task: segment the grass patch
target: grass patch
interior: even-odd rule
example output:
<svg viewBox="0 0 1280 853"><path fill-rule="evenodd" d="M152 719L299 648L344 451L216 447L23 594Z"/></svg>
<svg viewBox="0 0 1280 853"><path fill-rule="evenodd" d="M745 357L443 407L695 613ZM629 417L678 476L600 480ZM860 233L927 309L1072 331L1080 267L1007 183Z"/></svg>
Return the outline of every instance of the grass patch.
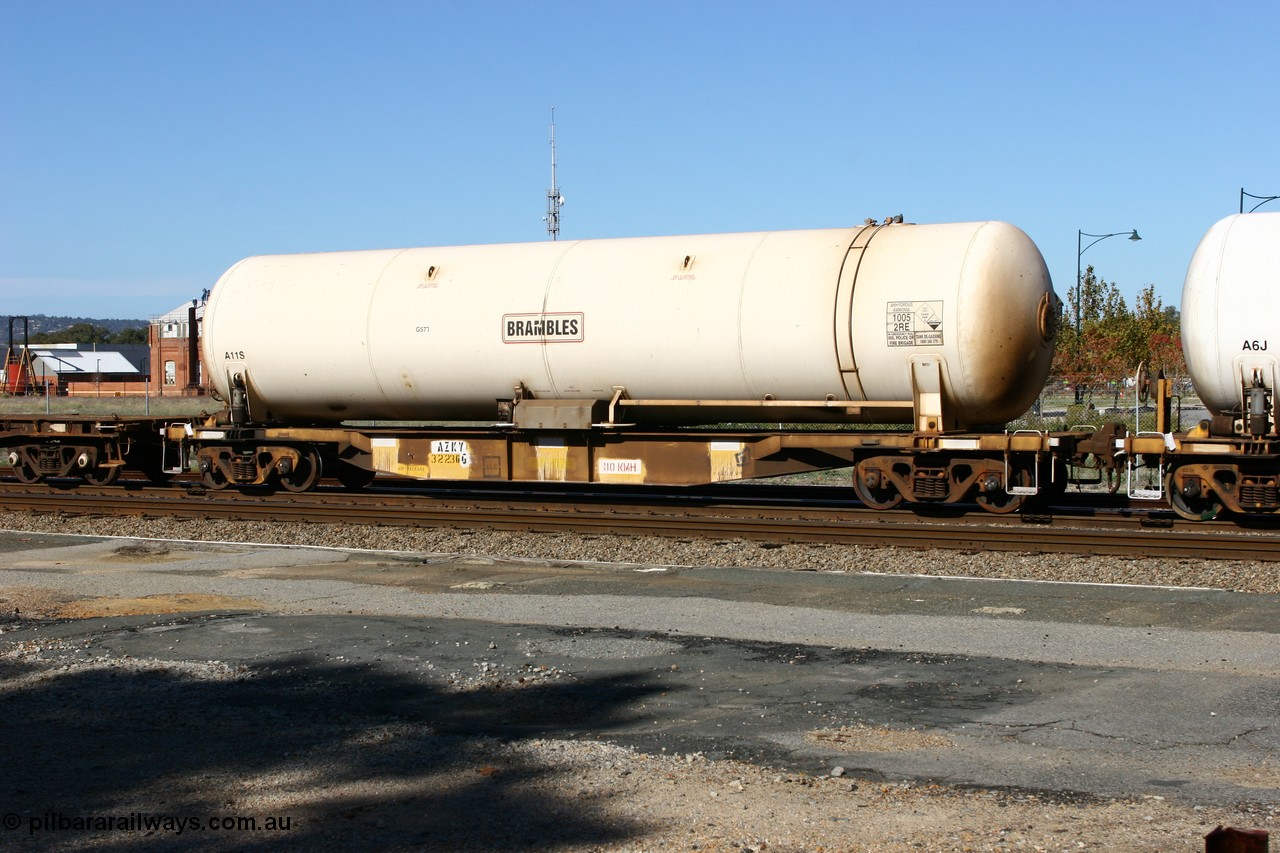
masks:
<svg viewBox="0 0 1280 853"><path fill-rule="evenodd" d="M56 415L67 416L78 415L92 417L187 417L221 410L222 405L209 397L156 397L146 398L138 396L69 397L12 396L0 398L0 415Z"/></svg>

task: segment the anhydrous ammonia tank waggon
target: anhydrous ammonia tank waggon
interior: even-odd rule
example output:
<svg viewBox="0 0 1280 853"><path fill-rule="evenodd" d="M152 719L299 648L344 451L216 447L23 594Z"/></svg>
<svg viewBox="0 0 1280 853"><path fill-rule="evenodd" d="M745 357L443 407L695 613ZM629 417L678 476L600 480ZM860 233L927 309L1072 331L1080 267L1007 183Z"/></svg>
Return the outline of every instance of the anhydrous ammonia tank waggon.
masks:
<svg viewBox="0 0 1280 853"><path fill-rule="evenodd" d="M1280 213L1252 213L1227 217L1212 225L1195 250L1184 283L1182 306L1183 351L1192 383L1213 419L1176 438L1176 452L1163 461L1167 470L1166 489L1172 508L1188 519L1211 519L1225 508L1237 514L1273 514L1280 510L1280 436L1277 432L1280 361Z"/></svg>
<svg viewBox="0 0 1280 853"><path fill-rule="evenodd" d="M1182 332L1184 355L1194 387L1209 411L1221 418L1214 432L1244 431L1253 434L1268 433L1259 417L1265 415L1269 429L1274 432L1277 383L1280 373L1280 213L1254 213L1229 216L1213 225L1202 239L1191 260L1184 284L1182 303ZM1227 429L1233 420L1239 423L1232 429Z"/></svg>
<svg viewBox="0 0 1280 853"><path fill-rule="evenodd" d="M1058 305L1041 254L1024 232L1003 222L925 225L895 224L835 229L342 252L253 257L236 264L215 285L204 314L203 348L209 379L225 400L243 383L253 421L295 423L352 420L494 420L496 401L522 397L545 400L649 400L663 402L635 419L674 424L714 422L727 416L722 402L839 401L907 402L932 394L941 399L952 427L1002 423L1023 413L1037 396L1049 371ZM837 408L835 419L883 423L912 421L911 405ZM736 420L814 420L813 412L771 408Z"/></svg>

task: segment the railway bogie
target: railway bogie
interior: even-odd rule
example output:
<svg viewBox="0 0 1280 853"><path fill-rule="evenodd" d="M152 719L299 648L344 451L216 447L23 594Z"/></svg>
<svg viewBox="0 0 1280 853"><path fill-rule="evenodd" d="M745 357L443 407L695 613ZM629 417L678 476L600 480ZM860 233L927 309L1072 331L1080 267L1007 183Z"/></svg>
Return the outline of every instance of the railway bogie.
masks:
<svg viewBox="0 0 1280 853"><path fill-rule="evenodd" d="M291 491L306 491L318 482L321 464L313 449L288 446L257 446L229 447L225 446L201 447L195 454L196 464L204 483L211 488L220 489L233 484L252 486L278 484Z"/></svg>
<svg viewBox="0 0 1280 853"><path fill-rule="evenodd" d="M1164 478L1171 506L1182 517L1194 520L1211 520L1225 510L1239 516L1275 514L1280 509L1280 444L1271 441L1262 446L1244 447L1240 442L1228 441L1183 440L1180 456Z"/></svg>
<svg viewBox="0 0 1280 853"><path fill-rule="evenodd" d="M875 509L888 509L903 504L957 504L971 501L990 512L1001 514L1017 511L1029 501L1046 498L1058 493L1065 486L1063 466L1053 464L1053 449L1070 436L1034 433L997 437L956 437L940 443L937 449L879 448L857 454L852 474L855 493L864 504Z"/></svg>
<svg viewBox="0 0 1280 853"><path fill-rule="evenodd" d="M11 417L0 421L0 462L9 466L15 478L24 483L34 483L48 479L78 478L91 485L105 486L116 482L126 468L136 470L154 481L162 481L167 478L164 440L161 436L162 423L147 419L114 418L110 419Z"/></svg>

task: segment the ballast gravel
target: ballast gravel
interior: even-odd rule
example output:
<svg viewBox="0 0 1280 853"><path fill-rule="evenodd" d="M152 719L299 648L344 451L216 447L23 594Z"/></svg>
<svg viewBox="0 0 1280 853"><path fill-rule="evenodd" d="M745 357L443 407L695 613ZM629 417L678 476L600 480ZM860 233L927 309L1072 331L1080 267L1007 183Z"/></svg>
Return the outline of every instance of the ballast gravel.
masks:
<svg viewBox="0 0 1280 853"><path fill-rule="evenodd" d="M592 740L463 738L390 719L316 751L281 755L260 773L213 767L195 779L162 778L133 786L111 809L118 814L165 811L155 804L214 803L225 813L290 817L289 831L192 836L168 832L42 833L36 848L53 851L124 849L132 843L163 850L299 849L619 851L757 851L887 851L1200 851L1206 834L1219 825L1275 829L1280 808L1276 800L1207 808L1158 798L1102 799L1061 793L978 789L929 784L885 784L857 778L840 765L821 775L785 773L766 767L694 754L652 754ZM584 536L311 524L255 524L190 520L78 518L4 512L0 528L33 532L207 541L229 541L648 565L763 567L802 570L897 573L1218 588L1257 594L1280 594L1280 573L1271 565L1240 562L923 551L635 537ZM6 642L3 634L22 623L0 621L0 709L38 685L52 715L71 708L88 713L102 698L62 678L69 673L155 675L159 684L252 682L257 673L217 661L181 662L104 657L74 641ZM919 748L910 732L846 728L810 734L827 745L847 744L850 751ZM184 691L158 688L139 713L185 721ZM522 683L482 671L454 683L457 691L522 689ZM358 775L350 770L383 759L397 762L393 772ZM38 785L44 770L34 767L25 785ZM1258 770L1280 780L1280 765ZM413 755L394 751L399 743L412 743ZM206 723L215 739L219 722L216 715ZM316 720L315 725L342 726L339 720ZM512 803L541 804L536 813Z"/></svg>
<svg viewBox="0 0 1280 853"><path fill-rule="evenodd" d="M103 518L0 512L0 529L101 536L240 542L448 554L662 566L707 566L781 569L802 571L865 572L1088 583L1210 588L1257 594L1280 594L1280 564L1272 563L1032 553L934 550L833 545L781 544L736 540L561 534L482 530L300 523L227 522L190 519Z"/></svg>

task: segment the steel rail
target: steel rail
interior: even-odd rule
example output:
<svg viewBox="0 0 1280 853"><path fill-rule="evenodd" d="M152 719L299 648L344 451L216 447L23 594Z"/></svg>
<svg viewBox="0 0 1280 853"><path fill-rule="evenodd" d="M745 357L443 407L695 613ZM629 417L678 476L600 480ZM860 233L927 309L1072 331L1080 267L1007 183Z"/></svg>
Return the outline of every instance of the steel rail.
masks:
<svg viewBox="0 0 1280 853"><path fill-rule="evenodd" d="M1078 553L1119 556L1280 561L1280 533L1142 526L1142 519L1130 517L1122 527L1111 518L1104 527L1090 527L1088 519L1072 519L1063 527L1051 516L995 516L980 512L965 516L924 520L915 515L874 513L846 508L753 507L748 504L717 506L657 505L632 502L605 503L537 496L481 498L463 494L447 498L395 493L345 493L323 490L304 494L272 493L206 492L198 488L136 486L124 489L13 487L7 484L0 488L4 509L72 515L104 515L433 527L729 539L759 541L1040 553Z"/></svg>

